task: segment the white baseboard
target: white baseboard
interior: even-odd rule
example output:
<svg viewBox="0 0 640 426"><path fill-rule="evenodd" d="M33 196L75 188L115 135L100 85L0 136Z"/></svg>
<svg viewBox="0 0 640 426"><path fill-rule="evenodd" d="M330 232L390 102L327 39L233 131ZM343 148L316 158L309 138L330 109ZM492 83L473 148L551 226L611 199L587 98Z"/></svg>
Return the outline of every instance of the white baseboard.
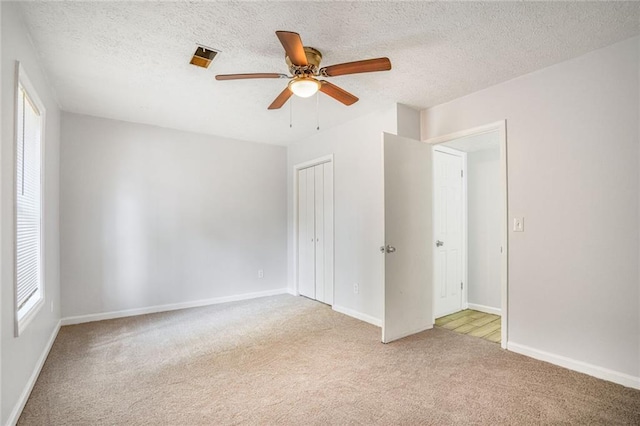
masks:
<svg viewBox="0 0 640 426"><path fill-rule="evenodd" d="M341 306L337 305L333 305L332 308L335 311L352 317L365 322L369 323L378 327L382 327L382 321L379 319L362 313L358 311Z"/></svg>
<svg viewBox="0 0 640 426"><path fill-rule="evenodd" d="M514 352L556 365L592 376L601 379L616 383L631 388L640 389L640 378L623 373L587 363L559 355L536 349L523 345L509 341L507 344L507 350Z"/></svg>
<svg viewBox="0 0 640 426"><path fill-rule="evenodd" d="M46 360L61 327L61 321L58 322L49 339L40 357L37 362L34 370L21 394L8 419L7 424L12 426L16 425L37 380Z"/></svg>
<svg viewBox="0 0 640 426"><path fill-rule="evenodd" d="M279 289L229 296L178 303L117 311L62 318L61 322L63 326L105 320L147 314L190 308L251 299L289 293L287 288Z"/></svg>
<svg viewBox="0 0 640 426"><path fill-rule="evenodd" d="M416 334L433 328L433 324L429 324L417 328L415 330L400 334L401 335L394 336L390 338L386 341L381 341L384 343L388 343Z"/></svg>
<svg viewBox="0 0 640 426"><path fill-rule="evenodd" d="M501 310L500 308L496 308L483 305L468 303L468 309L474 310L486 313L498 315L501 315Z"/></svg>

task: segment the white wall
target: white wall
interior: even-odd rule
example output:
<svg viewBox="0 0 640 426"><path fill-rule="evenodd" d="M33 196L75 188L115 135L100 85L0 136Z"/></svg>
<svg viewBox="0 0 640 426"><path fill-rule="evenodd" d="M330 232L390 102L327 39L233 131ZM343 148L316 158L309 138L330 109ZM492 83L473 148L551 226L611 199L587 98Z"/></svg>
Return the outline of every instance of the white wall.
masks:
<svg viewBox="0 0 640 426"><path fill-rule="evenodd" d="M501 208L502 204L500 186L500 152L499 148L467 152L468 234L468 303L501 309L501 255L500 251L502 231L501 226Z"/></svg>
<svg viewBox="0 0 640 426"><path fill-rule="evenodd" d="M289 217L289 288L294 289L293 235L294 230L293 167L297 164L329 154L334 154L334 178L335 260L334 271L335 277L334 308L344 308L369 320L381 321L383 299L383 258L378 249L384 243L383 202L382 132L418 137L419 112L395 104L384 110L373 113L333 128L328 129L291 145L288 149L288 163L287 168ZM359 293L355 295L353 288L356 282L359 286Z"/></svg>
<svg viewBox="0 0 640 426"><path fill-rule="evenodd" d="M2 183L0 188L1 262L0 315L1 351L1 390L2 400L0 414L2 424L6 424L12 414L24 401L21 396L28 388L30 378L35 371L60 318L59 301L60 286L59 281L59 154L60 112L54 95L50 90L24 26L17 5L12 3L1 2L1 69L2 137L0 150ZM44 255L45 259L44 276L46 303L20 337L14 337L14 206L15 136L14 132L15 114L15 61L20 61L46 108L46 127L44 135L45 152L44 167Z"/></svg>
<svg viewBox="0 0 640 426"><path fill-rule="evenodd" d="M64 113L62 127L61 166L61 251L62 315L66 317L142 308L287 288L286 257L286 147L239 141L68 113ZM264 270L264 278L258 279L258 269Z"/></svg>
<svg viewBox="0 0 640 426"><path fill-rule="evenodd" d="M0 164L2 164L3 155L2 154L4 143L4 128L2 124L5 120L3 114L3 108L2 108L4 101L1 95L3 91L3 87L4 81L3 76L7 73L2 66L4 59L2 52L3 51L2 44L2 25L0 28ZM2 282L3 276L4 278L2 264L3 264L2 247L1 241L4 241L4 235L2 213L2 209L3 203L2 198L2 189L0 185L0 283ZM1 324L0 326L0 422L2 422L2 372L1 364L2 357L1 352L1 343L2 337ZM3 8L0 3L0 26L2 22L2 12ZM0 325L1 323L2 313L1 298L0 299ZM2 291L2 285L0 284L0 294ZM0 175L2 170L0 166Z"/></svg>
<svg viewBox="0 0 640 426"><path fill-rule="evenodd" d="M509 343L559 356L635 377L640 376L639 219L639 47L640 39L636 37L427 110L422 112L422 139L428 138L507 119L509 218L525 216L525 233L509 233Z"/></svg>
<svg viewBox="0 0 640 426"><path fill-rule="evenodd" d="M420 140L420 112L406 105L400 104L396 104L397 112L397 135L403 137L415 140Z"/></svg>

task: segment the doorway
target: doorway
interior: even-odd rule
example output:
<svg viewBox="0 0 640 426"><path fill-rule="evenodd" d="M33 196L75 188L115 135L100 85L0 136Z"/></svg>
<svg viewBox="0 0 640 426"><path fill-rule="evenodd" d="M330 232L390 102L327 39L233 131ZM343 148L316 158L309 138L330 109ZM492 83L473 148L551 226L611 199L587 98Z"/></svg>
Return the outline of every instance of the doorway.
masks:
<svg viewBox="0 0 640 426"><path fill-rule="evenodd" d="M492 124L431 139L421 142L385 133L382 138L383 164L384 233L380 250L384 257L382 343L388 343L433 327L435 318L433 309L435 285L434 255L437 240L434 235L433 146L471 136L494 132L499 135L500 177L500 224L499 228L500 248L500 266L501 346L506 349L508 325L507 284L507 191L506 120Z"/></svg>
<svg viewBox="0 0 640 426"><path fill-rule="evenodd" d="M295 230L295 237L296 293L329 305L333 305L334 297L334 219L333 176L333 156L327 156L294 166Z"/></svg>
<svg viewBox="0 0 640 426"><path fill-rule="evenodd" d="M433 275L433 318L435 325L500 343L505 349L507 340L507 233L506 136L502 122L427 141L433 148Z"/></svg>

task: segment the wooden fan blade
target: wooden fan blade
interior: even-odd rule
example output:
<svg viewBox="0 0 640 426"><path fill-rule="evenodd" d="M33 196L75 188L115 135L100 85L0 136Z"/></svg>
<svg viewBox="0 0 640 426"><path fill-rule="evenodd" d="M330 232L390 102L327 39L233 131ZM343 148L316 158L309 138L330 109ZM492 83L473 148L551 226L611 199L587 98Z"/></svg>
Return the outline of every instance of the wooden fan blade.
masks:
<svg viewBox="0 0 640 426"><path fill-rule="evenodd" d="M293 93L287 86L276 98L268 108L269 110L281 108L289 99L293 94Z"/></svg>
<svg viewBox="0 0 640 426"><path fill-rule="evenodd" d="M336 76L360 73L383 71L387 71L391 69L391 63L389 59L385 57L379 58L332 65L321 69L319 74L327 76Z"/></svg>
<svg viewBox="0 0 640 426"><path fill-rule="evenodd" d="M217 80L229 80L248 79L252 79L275 78L288 78L287 74L271 73L252 73L248 74L234 74L216 75L215 78Z"/></svg>
<svg viewBox="0 0 640 426"><path fill-rule="evenodd" d="M292 64L299 66L304 66L308 65L307 59L301 39L298 33L285 31L276 31L276 34Z"/></svg>
<svg viewBox="0 0 640 426"><path fill-rule="evenodd" d="M321 86L319 90L324 93L331 97L348 106L353 104L359 100L356 96L353 95L339 87L327 81L321 81Z"/></svg>

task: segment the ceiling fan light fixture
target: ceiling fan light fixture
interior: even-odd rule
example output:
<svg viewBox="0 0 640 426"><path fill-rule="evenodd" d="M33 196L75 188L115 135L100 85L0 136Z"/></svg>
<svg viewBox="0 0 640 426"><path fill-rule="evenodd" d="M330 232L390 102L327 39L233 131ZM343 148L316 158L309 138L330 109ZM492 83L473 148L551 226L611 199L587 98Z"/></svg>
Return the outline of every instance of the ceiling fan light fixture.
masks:
<svg viewBox="0 0 640 426"><path fill-rule="evenodd" d="M300 97L305 98L312 96L320 89L320 82L313 78L307 77L300 77L292 80L289 84L289 88L295 95Z"/></svg>

